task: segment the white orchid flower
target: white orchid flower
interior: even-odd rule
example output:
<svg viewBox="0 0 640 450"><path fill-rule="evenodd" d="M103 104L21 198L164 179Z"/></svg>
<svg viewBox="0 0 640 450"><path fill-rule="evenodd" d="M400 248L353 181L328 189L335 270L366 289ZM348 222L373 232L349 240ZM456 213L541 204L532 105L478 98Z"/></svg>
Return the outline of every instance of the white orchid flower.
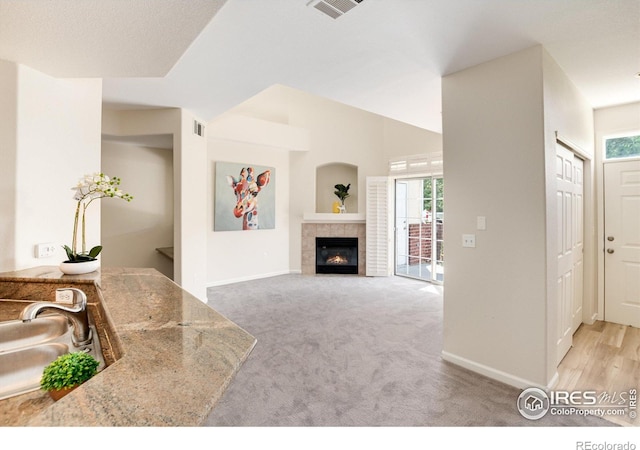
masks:
<svg viewBox="0 0 640 450"><path fill-rule="evenodd" d="M86 250L85 229L85 217L86 211L91 202L94 200L106 197L115 197L130 201L134 198L131 195L123 192L117 187L120 183L120 179L116 177L111 178L105 174L96 172L92 174L85 174L83 178L79 179L77 185L71 188L75 192L73 197L77 204L74 222L74 230L72 243L72 247L64 246L70 261L75 261L93 259L98 255L102 248L101 246L97 246L88 251ZM78 225L81 209L82 211L82 251L77 253L77 243Z"/></svg>

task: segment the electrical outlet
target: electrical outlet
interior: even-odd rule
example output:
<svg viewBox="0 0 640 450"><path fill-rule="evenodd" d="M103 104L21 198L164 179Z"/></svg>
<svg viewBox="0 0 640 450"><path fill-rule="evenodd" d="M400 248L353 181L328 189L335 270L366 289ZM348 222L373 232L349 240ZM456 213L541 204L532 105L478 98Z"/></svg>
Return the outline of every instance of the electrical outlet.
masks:
<svg viewBox="0 0 640 450"><path fill-rule="evenodd" d="M54 244L50 243L40 243L42 244L37 244L35 247L35 257L38 258L45 258L53 256L55 252L56 248Z"/></svg>
<svg viewBox="0 0 640 450"><path fill-rule="evenodd" d="M58 303L69 304L73 304L73 298L74 296L73 291L64 289L60 289L56 290L56 302Z"/></svg>
<svg viewBox="0 0 640 450"><path fill-rule="evenodd" d="M475 248L475 235L473 234L463 234L462 237L462 246L465 247L471 248Z"/></svg>

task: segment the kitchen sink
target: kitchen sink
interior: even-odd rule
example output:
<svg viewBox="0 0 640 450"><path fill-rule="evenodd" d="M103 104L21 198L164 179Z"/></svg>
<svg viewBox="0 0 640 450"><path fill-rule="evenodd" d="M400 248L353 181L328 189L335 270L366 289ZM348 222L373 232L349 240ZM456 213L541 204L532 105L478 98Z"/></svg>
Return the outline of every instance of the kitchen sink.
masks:
<svg viewBox="0 0 640 450"><path fill-rule="evenodd" d="M29 322L24 322L20 320L16 320L0 322L0 353L18 348L25 347L46 342L57 338L63 335L69 331L69 323L65 316L57 314L51 314L49 315L43 315Z"/></svg>
<svg viewBox="0 0 640 450"><path fill-rule="evenodd" d="M74 346L72 339L73 327L65 317L55 313L41 316L28 322L17 320L0 322L0 400L40 389L40 382L43 370L48 364L63 354L80 351L88 352L99 361L98 371L106 367L97 333L94 326L90 326L94 337L89 344L78 347Z"/></svg>

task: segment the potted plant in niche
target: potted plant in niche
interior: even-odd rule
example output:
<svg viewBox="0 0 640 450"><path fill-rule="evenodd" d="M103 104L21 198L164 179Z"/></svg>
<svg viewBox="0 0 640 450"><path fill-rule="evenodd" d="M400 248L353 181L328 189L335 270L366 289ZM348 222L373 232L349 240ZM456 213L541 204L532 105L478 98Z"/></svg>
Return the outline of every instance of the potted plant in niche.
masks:
<svg viewBox="0 0 640 450"><path fill-rule="evenodd" d="M43 390L48 391L50 396L57 401L83 383L91 378L96 374L99 363L92 355L84 352L74 352L62 355L48 365L44 368L41 380L40 385Z"/></svg>
<svg viewBox="0 0 640 450"><path fill-rule="evenodd" d="M348 192L350 188L350 182L348 185L338 184L334 186L336 190L335 189L334 194L340 199L341 203L339 207L339 211L340 213L344 213L346 212L345 205L345 199L349 197L350 195Z"/></svg>
<svg viewBox="0 0 640 450"><path fill-rule="evenodd" d="M63 245L68 259L60 264L60 270L66 274L81 274L95 271L100 266L97 258L103 247L99 245L87 250L86 239L86 211L88 207L94 200L102 198L119 198L129 202L134 198L130 194L122 192L119 187L121 179L117 177L109 177L102 173L96 173L91 175L87 175L80 180L76 186L71 189L75 191L74 198L77 202L74 219L72 246ZM81 232L81 249L78 251L78 236Z"/></svg>

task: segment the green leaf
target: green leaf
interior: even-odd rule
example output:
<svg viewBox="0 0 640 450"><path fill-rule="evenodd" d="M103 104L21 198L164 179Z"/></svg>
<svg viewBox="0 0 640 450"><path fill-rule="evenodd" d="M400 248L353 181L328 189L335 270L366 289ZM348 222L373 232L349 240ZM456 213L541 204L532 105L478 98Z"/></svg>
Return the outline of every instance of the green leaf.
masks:
<svg viewBox="0 0 640 450"><path fill-rule="evenodd" d="M101 251L103 247L101 246L94 246L89 252L88 256L95 259L98 256Z"/></svg>
<svg viewBox="0 0 640 450"><path fill-rule="evenodd" d="M97 258L91 257L92 256L81 254L83 255L76 255L74 260L73 261L77 262L81 262L92 261L96 259Z"/></svg>
<svg viewBox="0 0 640 450"><path fill-rule="evenodd" d="M64 248L67 255L69 261L73 261L75 260L75 256L72 250L69 246L65 245L63 245L63 249Z"/></svg>

